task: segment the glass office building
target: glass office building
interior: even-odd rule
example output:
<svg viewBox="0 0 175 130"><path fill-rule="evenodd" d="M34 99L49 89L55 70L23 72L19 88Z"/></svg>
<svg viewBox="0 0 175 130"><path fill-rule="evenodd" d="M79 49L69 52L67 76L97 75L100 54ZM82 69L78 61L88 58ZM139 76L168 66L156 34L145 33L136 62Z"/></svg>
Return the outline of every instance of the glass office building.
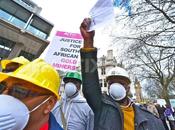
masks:
<svg viewBox="0 0 175 130"><path fill-rule="evenodd" d="M50 43L47 39L53 27L53 24L52 24L45 19L40 16L39 13L41 12L41 8L32 1L30 0L1 0L0 3L0 59L11 58L22 55L31 60L38 57L47 46Z"/></svg>
<svg viewBox="0 0 175 130"><path fill-rule="evenodd" d="M26 26L26 22L12 15L7 12L6 12L1 9L0 10L0 18L6 20L8 22L9 22L14 25L22 29ZM40 30L35 27L31 25L33 24L29 24L26 28L26 31L28 31L34 35L35 35L43 39L47 39L48 35L49 34L47 34L41 30Z"/></svg>

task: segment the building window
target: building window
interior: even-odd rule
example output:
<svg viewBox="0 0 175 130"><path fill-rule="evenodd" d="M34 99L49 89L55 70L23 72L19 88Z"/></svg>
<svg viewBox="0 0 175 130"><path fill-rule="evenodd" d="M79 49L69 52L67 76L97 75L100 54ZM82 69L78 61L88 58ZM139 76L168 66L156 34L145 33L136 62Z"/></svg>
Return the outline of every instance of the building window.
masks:
<svg viewBox="0 0 175 130"><path fill-rule="evenodd" d="M21 20L6 12L2 10L0 10L0 18L5 20L20 28L23 28L25 26L25 22L24 22Z"/></svg>
<svg viewBox="0 0 175 130"><path fill-rule="evenodd" d="M41 31L30 25L26 28L26 30L39 37L43 39L46 39L48 35Z"/></svg>
<svg viewBox="0 0 175 130"><path fill-rule="evenodd" d="M100 87L103 87L103 84L102 79L99 79L99 83Z"/></svg>
<svg viewBox="0 0 175 130"><path fill-rule="evenodd" d="M32 61L35 57L36 56L28 52L22 50L19 55L19 56L23 56L29 60Z"/></svg>
<svg viewBox="0 0 175 130"><path fill-rule="evenodd" d="M4 11L0 9L0 18L9 22L17 27L22 29L23 28L25 27L26 24L27 23L22 20ZM40 30L35 27L34 27L30 25L25 29L34 35L41 38L42 39L47 39L48 36L49 35Z"/></svg>
<svg viewBox="0 0 175 130"><path fill-rule="evenodd" d="M32 11L33 9L32 5L31 5L30 1L26 0L28 1L24 0L16 0L16 2L17 2L26 8Z"/></svg>
<svg viewBox="0 0 175 130"><path fill-rule="evenodd" d="M104 80L104 87L107 87L107 83L105 79Z"/></svg>
<svg viewBox="0 0 175 130"><path fill-rule="evenodd" d="M102 67L101 70L101 75L105 75L106 74L105 69L105 67Z"/></svg>
<svg viewBox="0 0 175 130"><path fill-rule="evenodd" d="M24 28L25 24L26 23L22 21L17 18L13 17L12 17L10 22L16 26L20 28Z"/></svg>
<svg viewBox="0 0 175 130"><path fill-rule="evenodd" d="M9 14L0 9L0 18L8 21L8 19L9 21L12 16Z"/></svg>
<svg viewBox="0 0 175 130"><path fill-rule="evenodd" d="M7 58L8 58L8 57L15 45L15 42L9 40L4 38L0 37L0 60Z"/></svg>

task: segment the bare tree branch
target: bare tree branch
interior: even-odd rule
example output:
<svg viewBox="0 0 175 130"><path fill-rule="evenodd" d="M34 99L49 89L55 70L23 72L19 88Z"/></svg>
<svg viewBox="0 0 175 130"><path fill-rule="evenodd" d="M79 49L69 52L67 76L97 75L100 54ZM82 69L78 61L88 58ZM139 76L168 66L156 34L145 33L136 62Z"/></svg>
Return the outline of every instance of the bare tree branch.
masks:
<svg viewBox="0 0 175 130"><path fill-rule="evenodd" d="M165 12L156 6L149 0L145 0L146 2L152 6L157 10L161 12L167 20L170 20L168 21L172 23L175 24L175 21L169 17L166 13L167 12Z"/></svg>

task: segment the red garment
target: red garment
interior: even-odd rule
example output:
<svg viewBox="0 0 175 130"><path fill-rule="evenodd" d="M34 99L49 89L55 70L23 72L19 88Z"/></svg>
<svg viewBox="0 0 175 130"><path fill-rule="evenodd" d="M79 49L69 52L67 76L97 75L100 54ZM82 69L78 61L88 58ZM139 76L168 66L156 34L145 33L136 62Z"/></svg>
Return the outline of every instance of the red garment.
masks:
<svg viewBox="0 0 175 130"><path fill-rule="evenodd" d="M42 130L49 130L49 123L47 122L39 129Z"/></svg>

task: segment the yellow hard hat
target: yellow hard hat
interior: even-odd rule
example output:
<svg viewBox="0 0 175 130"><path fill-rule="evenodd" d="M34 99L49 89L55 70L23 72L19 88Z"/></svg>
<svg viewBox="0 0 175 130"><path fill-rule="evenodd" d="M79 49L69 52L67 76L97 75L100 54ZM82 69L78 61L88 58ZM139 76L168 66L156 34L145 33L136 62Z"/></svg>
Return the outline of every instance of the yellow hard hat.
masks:
<svg viewBox="0 0 175 130"><path fill-rule="evenodd" d="M3 69L5 69L7 65L7 64L12 63L18 63L22 65L26 64L30 62L29 60L22 56L18 57L16 57L10 60L6 59L1 61L2 70Z"/></svg>
<svg viewBox="0 0 175 130"><path fill-rule="evenodd" d="M32 83L40 87L48 90L56 95L59 100L60 96L59 97L58 93L60 86L60 77L58 73L52 66L47 63L42 59L37 59L27 64L20 67L15 71L11 73L4 73L0 72L0 82L4 80L9 77L12 77L27 81L28 82Z"/></svg>

